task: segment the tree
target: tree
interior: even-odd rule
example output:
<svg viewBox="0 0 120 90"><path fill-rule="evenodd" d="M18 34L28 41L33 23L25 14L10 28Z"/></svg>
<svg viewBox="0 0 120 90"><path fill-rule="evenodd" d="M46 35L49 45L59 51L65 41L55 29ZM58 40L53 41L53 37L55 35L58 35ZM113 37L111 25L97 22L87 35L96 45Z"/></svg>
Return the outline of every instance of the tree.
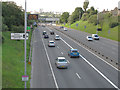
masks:
<svg viewBox="0 0 120 90"><path fill-rule="evenodd" d="M87 7L88 9L89 2L90 1L86 0L85 1L83 5L83 7L86 13L86 11Z"/></svg>
<svg viewBox="0 0 120 90"><path fill-rule="evenodd" d="M69 13L68 12L64 12L61 16L60 19L60 23L67 23L68 21Z"/></svg>
<svg viewBox="0 0 120 90"><path fill-rule="evenodd" d="M97 20L97 15L91 15L89 19L88 20L89 23L94 23L92 24L97 25L97 22L99 25L99 22Z"/></svg>
<svg viewBox="0 0 120 90"><path fill-rule="evenodd" d="M94 7L92 7L86 11L89 15L92 15L97 14L97 10L94 9Z"/></svg>
<svg viewBox="0 0 120 90"><path fill-rule="evenodd" d="M79 20L79 18L80 20L84 12L82 8L81 7L77 7L76 9L75 7L75 10L69 18L68 20L70 24L71 24Z"/></svg>
<svg viewBox="0 0 120 90"><path fill-rule="evenodd" d="M2 16L4 19L3 18L4 22L3 20L3 25L5 29L6 30L10 30L11 32L12 28L12 25L19 26L23 25L22 26L24 25L24 13L22 7L16 5L16 3L9 1L11 2L2 2L2 9L3 13L2 11ZM8 26L9 29L7 29Z"/></svg>

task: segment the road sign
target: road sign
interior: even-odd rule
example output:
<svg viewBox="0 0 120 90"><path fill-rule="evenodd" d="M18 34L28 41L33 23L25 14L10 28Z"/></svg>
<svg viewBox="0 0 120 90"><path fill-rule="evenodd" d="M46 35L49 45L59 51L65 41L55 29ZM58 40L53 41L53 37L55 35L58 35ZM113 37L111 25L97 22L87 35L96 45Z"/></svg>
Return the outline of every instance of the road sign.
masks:
<svg viewBox="0 0 120 90"><path fill-rule="evenodd" d="M102 31L102 28L97 28L97 31Z"/></svg>
<svg viewBox="0 0 120 90"><path fill-rule="evenodd" d="M11 39L16 40L24 40L25 38L25 33L11 33ZM26 39L28 39L28 33L26 33Z"/></svg>
<svg viewBox="0 0 120 90"><path fill-rule="evenodd" d="M31 20L38 20L38 14L28 14L28 19Z"/></svg>
<svg viewBox="0 0 120 90"><path fill-rule="evenodd" d="M110 30L108 30L108 34L110 34Z"/></svg>
<svg viewBox="0 0 120 90"><path fill-rule="evenodd" d="M22 81L28 81L29 80L29 76L22 76Z"/></svg>
<svg viewBox="0 0 120 90"><path fill-rule="evenodd" d="M78 23L76 25L78 28Z"/></svg>
<svg viewBox="0 0 120 90"><path fill-rule="evenodd" d="M31 28L32 27L27 27L27 32L30 32Z"/></svg>

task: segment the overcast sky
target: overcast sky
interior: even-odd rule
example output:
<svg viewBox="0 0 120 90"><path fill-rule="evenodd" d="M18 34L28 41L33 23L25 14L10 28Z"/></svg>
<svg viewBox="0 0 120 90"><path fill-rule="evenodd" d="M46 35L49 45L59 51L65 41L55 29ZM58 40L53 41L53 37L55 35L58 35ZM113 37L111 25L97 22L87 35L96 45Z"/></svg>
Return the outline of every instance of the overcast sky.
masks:
<svg viewBox="0 0 120 90"><path fill-rule="evenodd" d="M70 13L74 11L76 7L83 7L83 2L86 0L27 0L27 11L35 11L33 10L38 11L41 9L43 9L43 11L47 11L62 12L66 12L64 11L70 12ZM89 0L89 7L94 6L96 10L98 7L100 12L101 11L104 9L107 10L107 9L110 10L112 10L116 7L118 7L118 3L120 0ZM24 10L25 5L24 7L24 4L25 0L1 0L4 1L13 1L17 3L17 5L22 6Z"/></svg>

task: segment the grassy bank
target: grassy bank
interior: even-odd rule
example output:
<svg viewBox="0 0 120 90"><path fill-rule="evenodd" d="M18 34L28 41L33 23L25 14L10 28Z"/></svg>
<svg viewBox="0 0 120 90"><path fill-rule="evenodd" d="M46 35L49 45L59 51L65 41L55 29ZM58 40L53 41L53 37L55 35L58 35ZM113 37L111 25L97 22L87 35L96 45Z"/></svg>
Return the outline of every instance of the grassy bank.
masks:
<svg viewBox="0 0 120 90"><path fill-rule="evenodd" d="M4 38L5 39L3 44L2 45L2 71L3 69L2 74L2 87L5 88L24 88L24 82L22 80L22 75L24 75L24 40L16 41L18 40L12 40L10 39L11 35L10 37L11 32L3 32L2 34ZM32 31L31 33L30 31L29 40L27 40L27 61L28 61L30 46L30 40ZM29 78L31 75L31 65L27 64L27 75L29 75ZM27 83L27 87L30 87L30 78L29 80Z"/></svg>
<svg viewBox="0 0 120 90"><path fill-rule="evenodd" d="M96 33L97 26L96 26L92 24L87 22L88 21L84 21L80 20L82 21L78 21L72 24L71 23L71 27L69 24L63 25L63 26L74 29L82 31L93 34L94 33ZM102 27L102 31L99 31L98 34L100 36L110 39L117 41L118 41L118 26L113 28L109 28L109 24L106 22L104 22ZM78 26L75 25L78 23ZM86 25L86 29L85 27Z"/></svg>

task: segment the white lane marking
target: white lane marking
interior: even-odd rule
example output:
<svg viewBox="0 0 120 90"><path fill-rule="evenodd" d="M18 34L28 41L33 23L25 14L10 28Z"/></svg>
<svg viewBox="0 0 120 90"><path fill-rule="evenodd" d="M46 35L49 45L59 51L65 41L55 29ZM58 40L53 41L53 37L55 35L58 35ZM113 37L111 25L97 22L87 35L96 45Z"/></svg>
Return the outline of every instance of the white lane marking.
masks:
<svg viewBox="0 0 120 90"><path fill-rule="evenodd" d="M59 46L56 47L59 48Z"/></svg>
<svg viewBox="0 0 120 90"><path fill-rule="evenodd" d="M53 77L56 87L57 88L59 88L57 83L55 75L51 64L50 58L49 58L47 50L44 43L43 38L42 39L43 45L46 53L49 65L52 73Z"/></svg>
<svg viewBox="0 0 120 90"><path fill-rule="evenodd" d="M72 49L73 49L66 41L61 38L62 41L66 44Z"/></svg>
<svg viewBox="0 0 120 90"><path fill-rule="evenodd" d="M63 54L63 52L60 53Z"/></svg>
<svg viewBox="0 0 120 90"><path fill-rule="evenodd" d="M68 63L71 63L69 62L71 61L67 60Z"/></svg>
<svg viewBox="0 0 120 90"><path fill-rule="evenodd" d="M81 79L80 75L77 73L76 74L79 79Z"/></svg>
<svg viewBox="0 0 120 90"><path fill-rule="evenodd" d="M113 66L109 63L103 59L92 52L86 48L79 44L79 43L68 37L62 33L60 31L60 33L68 38L80 46L85 49L92 54L103 61L104 62L113 68L118 71L120 71L120 70L119 70L115 67Z"/></svg>
<svg viewBox="0 0 120 90"><path fill-rule="evenodd" d="M85 58L81 55L80 56L82 59L83 57L83 60L87 63L96 71L105 79L112 85L114 85L112 86L116 88L119 89L116 85L103 74L93 65ZM65 41L66 46L67 44L72 50L72 46L70 46L65 40L61 39L64 43Z"/></svg>

